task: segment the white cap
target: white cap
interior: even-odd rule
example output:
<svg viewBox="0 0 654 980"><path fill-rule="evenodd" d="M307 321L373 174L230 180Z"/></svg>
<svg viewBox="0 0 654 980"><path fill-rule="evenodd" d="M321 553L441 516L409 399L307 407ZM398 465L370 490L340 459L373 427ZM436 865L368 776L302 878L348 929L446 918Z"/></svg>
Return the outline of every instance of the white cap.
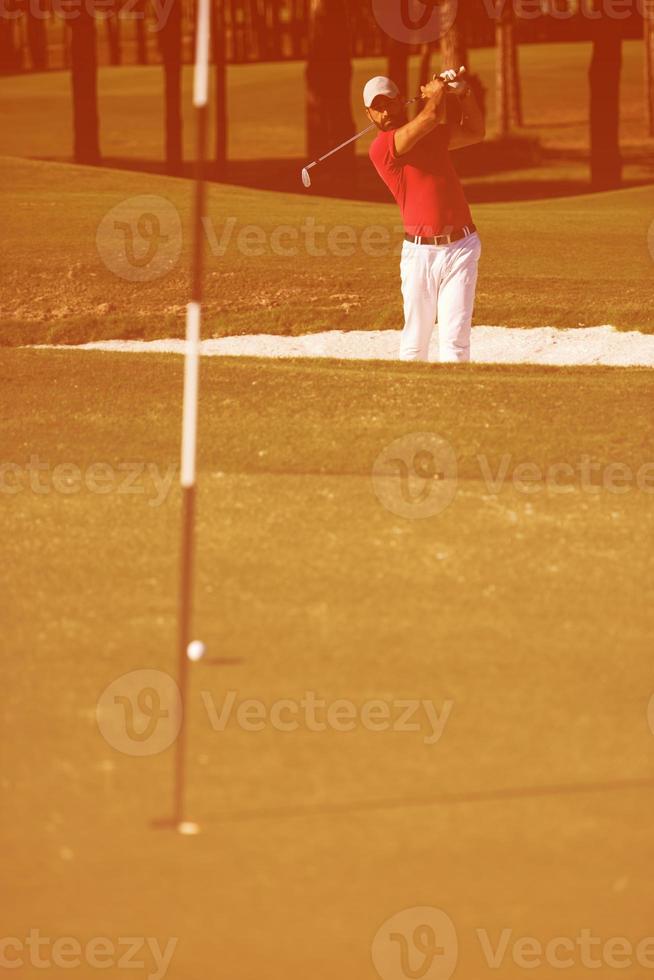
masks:
<svg viewBox="0 0 654 980"><path fill-rule="evenodd" d="M390 98L395 98L400 94L397 86L390 78L383 76L377 76L370 79L363 88L363 99L365 108L370 108L375 98L381 94Z"/></svg>

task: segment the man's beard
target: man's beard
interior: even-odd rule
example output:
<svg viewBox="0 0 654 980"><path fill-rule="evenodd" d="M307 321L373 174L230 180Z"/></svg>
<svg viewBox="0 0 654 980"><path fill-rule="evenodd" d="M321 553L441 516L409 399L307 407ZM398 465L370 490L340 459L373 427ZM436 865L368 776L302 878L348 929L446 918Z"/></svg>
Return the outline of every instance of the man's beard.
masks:
<svg viewBox="0 0 654 980"><path fill-rule="evenodd" d="M399 128L407 122L406 112L402 112L389 118L382 126L383 131L390 131Z"/></svg>

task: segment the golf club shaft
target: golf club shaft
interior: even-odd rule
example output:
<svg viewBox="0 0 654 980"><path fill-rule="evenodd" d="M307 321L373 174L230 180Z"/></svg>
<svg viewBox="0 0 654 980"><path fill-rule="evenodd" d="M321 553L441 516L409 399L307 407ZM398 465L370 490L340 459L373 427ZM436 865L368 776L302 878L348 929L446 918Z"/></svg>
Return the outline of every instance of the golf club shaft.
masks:
<svg viewBox="0 0 654 980"><path fill-rule="evenodd" d="M316 165L352 142L358 139L375 127L374 123L342 143L314 161L305 166L307 170Z"/></svg>
<svg viewBox="0 0 654 980"><path fill-rule="evenodd" d="M358 139L371 130L375 128L376 124L373 123L366 128L347 140L306 166L306 169L309 169L338 151L350 143ZM422 99L422 96L418 96L405 102L405 106L413 103Z"/></svg>

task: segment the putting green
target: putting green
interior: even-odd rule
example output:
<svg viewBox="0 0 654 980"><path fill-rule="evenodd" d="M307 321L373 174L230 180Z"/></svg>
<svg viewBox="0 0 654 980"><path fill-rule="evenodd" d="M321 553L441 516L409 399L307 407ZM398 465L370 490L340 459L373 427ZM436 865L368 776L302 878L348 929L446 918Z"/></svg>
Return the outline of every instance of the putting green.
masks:
<svg viewBox="0 0 654 980"><path fill-rule="evenodd" d="M197 839L151 829L148 822L170 811L172 750L140 759L103 739L95 723L96 703L110 683L140 668L174 673L179 496L174 483L158 495L153 476L175 479L182 366L178 358L67 352L2 351L1 356L5 479L20 490L2 495L5 523L3 713L7 729L3 752L5 865L14 885L5 934L78 938L139 936L178 940L167 977L186 980L216 963L229 978L375 976L371 958L377 929L400 910L433 905L449 915L459 938L459 976L492 977L478 930L486 931L493 949L511 929L501 976L522 977L513 944L519 937L554 938L575 938L588 928L605 942L622 935L634 944L652 932L649 912L653 736L646 720L651 688L652 373L637 369L554 369L209 361L202 364L196 634L207 642L207 659L192 668L188 814L203 826ZM416 469L430 432L447 439L456 458L458 479L448 507L425 514L424 479L408 485L415 512L400 517L404 492L398 458ZM269 713L282 700L299 705L309 692L327 704L345 700L358 712L354 730L279 730ZM417 730L373 729L361 720L365 704L428 701L443 724L438 740L424 711ZM263 705L265 726L254 732L231 716L221 732L210 721L230 693ZM98 462L108 466L102 493L88 475ZM134 466L145 466L129 491L123 480ZM98 972L85 962L75 974L88 980ZM586 456L595 468L589 483L582 476ZM380 454L387 474L372 481ZM560 975L550 961L538 975ZM623 974L643 976L638 964Z"/></svg>

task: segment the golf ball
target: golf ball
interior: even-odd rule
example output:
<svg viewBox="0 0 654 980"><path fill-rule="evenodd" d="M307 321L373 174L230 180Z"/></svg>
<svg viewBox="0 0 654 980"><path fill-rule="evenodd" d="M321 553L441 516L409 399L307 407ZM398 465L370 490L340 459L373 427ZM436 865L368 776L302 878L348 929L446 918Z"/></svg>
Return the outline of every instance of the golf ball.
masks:
<svg viewBox="0 0 654 980"><path fill-rule="evenodd" d="M192 661L199 661L203 656L205 652L205 646L203 642L198 640L194 640L187 646L187 656Z"/></svg>

